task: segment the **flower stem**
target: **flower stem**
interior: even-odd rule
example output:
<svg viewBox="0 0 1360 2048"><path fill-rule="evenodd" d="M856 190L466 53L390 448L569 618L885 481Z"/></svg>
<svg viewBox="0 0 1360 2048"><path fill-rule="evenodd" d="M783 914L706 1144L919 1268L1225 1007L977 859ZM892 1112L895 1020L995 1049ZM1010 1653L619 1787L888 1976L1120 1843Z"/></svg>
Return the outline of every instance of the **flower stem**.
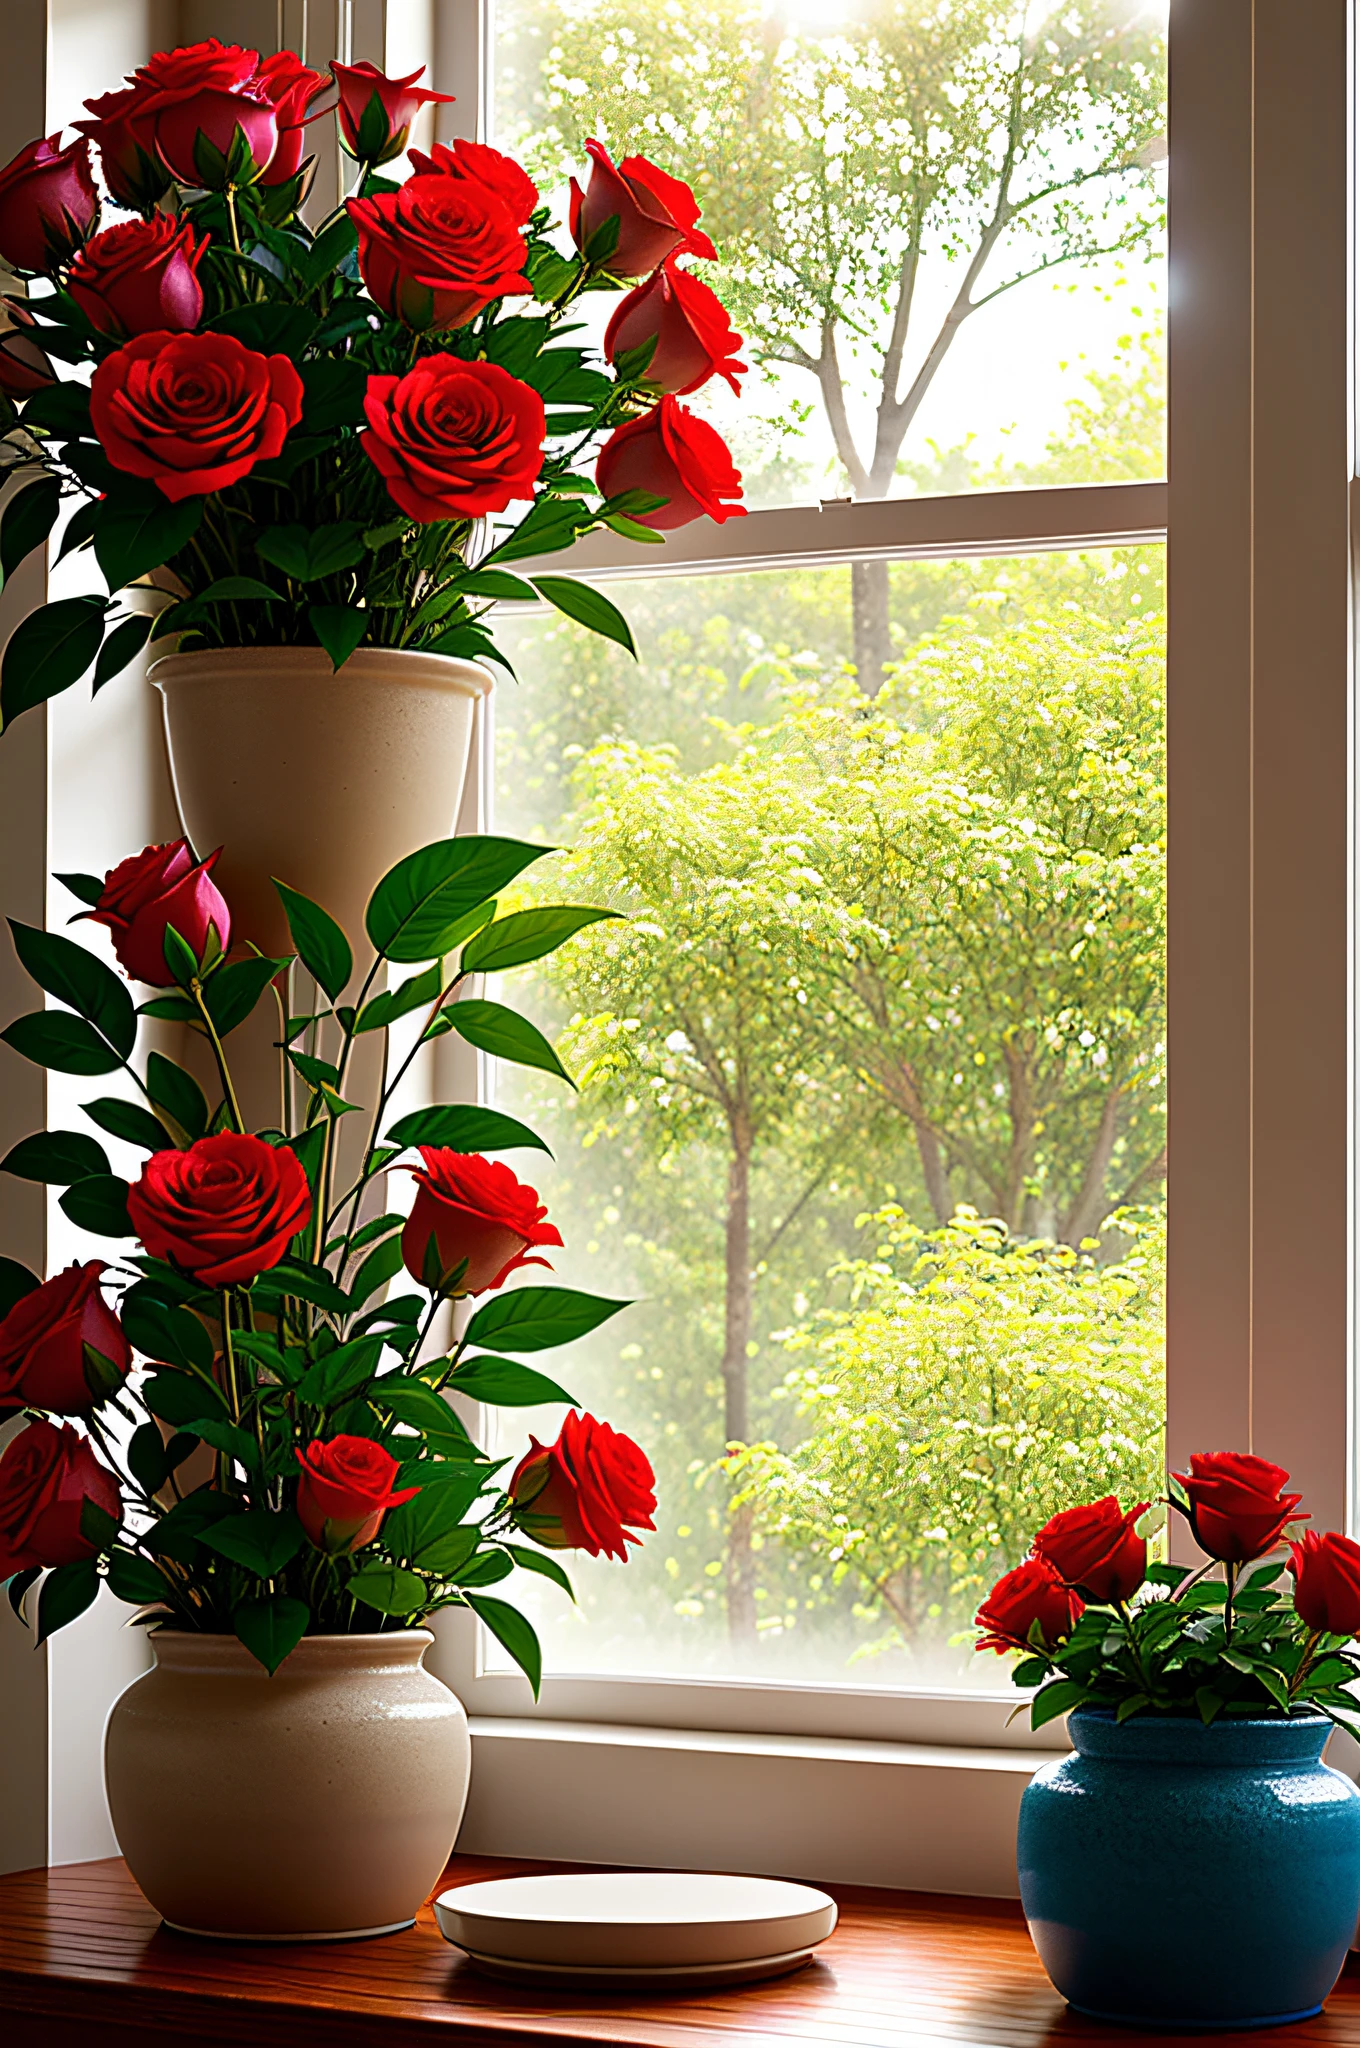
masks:
<svg viewBox="0 0 1360 2048"><path fill-rule="evenodd" d="M203 997L202 985L198 977L194 975L190 987L190 992L203 1020L204 1026L210 1041L224 1092L224 1096L238 1133L245 1133L246 1127L230 1076L222 1044Z"/></svg>

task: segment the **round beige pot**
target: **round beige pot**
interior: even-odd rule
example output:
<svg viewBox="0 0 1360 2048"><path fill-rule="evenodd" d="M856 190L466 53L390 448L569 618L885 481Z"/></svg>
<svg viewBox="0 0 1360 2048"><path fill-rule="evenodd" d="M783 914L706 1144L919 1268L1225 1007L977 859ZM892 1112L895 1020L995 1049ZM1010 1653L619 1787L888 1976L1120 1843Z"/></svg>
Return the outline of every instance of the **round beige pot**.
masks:
<svg viewBox="0 0 1360 2048"><path fill-rule="evenodd" d="M183 827L199 854L225 849L215 874L233 908L233 934L275 954L289 950L288 928L270 878L276 877L326 907L362 954L363 910L377 880L404 855L453 833L470 756L476 702L493 688L488 671L464 659L393 649L362 648L336 673L320 647L250 647L168 655L148 672L162 696L173 785Z"/></svg>
<svg viewBox="0 0 1360 2048"><path fill-rule="evenodd" d="M157 1663L122 1694L112 1710L104 1743L106 1784L114 1833L134 1879L167 1923L184 1931L255 1941L323 1940L391 1931L409 1925L446 1866L461 1822L471 1766L467 1719L456 1697L422 1665L430 1632L305 1637L272 1678L234 1637L159 1630L150 1637Z"/></svg>

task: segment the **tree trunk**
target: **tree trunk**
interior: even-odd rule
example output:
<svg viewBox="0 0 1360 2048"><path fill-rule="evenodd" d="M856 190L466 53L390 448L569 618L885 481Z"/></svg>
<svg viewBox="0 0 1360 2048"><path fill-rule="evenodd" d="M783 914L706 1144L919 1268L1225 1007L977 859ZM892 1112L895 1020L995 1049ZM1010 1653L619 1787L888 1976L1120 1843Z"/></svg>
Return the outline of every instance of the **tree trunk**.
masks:
<svg viewBox="0 0 1360 2048"><path fill-rule="evenodd" d="M1118 1113L1123 1091L1117 1086L1108 1093L1103 1104L1096 1134L1080 1188L1062 1228L1062 1240L1075 1249L1082 1241L1095 1236L1113 1204L1106 1198L1106 1182L1118 1132Z"/></svg>
<svg viewBox="0 0 1360 2048"><path fill-rule="evenodd" d="M913 1068L907 1061L896 1061L882 1069L882 1082L886 1096L908 1119L913 1129L927 1194L937 1225L949 1223L954 1207L949 1185L948 1171L939 1137L925 1110Z"/></svg>
<svg viewBox="0 0 1360 2048"><path fill-rule="evenodd" d="M748 1441L747 1349L752 1321L752 1283L750 1237L750 1138L745 1130L735 1130L729 1167L725 1243L725 1334L722 1370L724 1394L724 1436L728 1444ZM748 1646L756 1639L751 1508L737 1508L730 1520L727 1551L726 1598L729 1641Z"/></svg>
<svg viewBox="0 0 1360 2048"><path fill-rule="evenodd" d="M883 684L885 667L894 659L890 625L889 583L889 563L880 560L854 562L851 569L852 588L853 656L861 689L869 696L875 696Z"/></svg>

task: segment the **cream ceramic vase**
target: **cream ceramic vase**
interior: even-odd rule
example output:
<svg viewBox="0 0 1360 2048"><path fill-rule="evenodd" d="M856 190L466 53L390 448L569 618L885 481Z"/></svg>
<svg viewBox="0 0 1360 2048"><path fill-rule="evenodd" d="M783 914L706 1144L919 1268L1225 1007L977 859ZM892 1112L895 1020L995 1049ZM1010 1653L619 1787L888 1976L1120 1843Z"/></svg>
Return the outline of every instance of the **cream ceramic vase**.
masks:
<svg viewBox="0 0 1360 2048"><path fill-rule="evenodd" d="M338 1939L408 1927L445 1867L461 1822L471 1770L467 1719L456 1697L422 1665L430 1632L305 1637L272 1678L235 1638L160 1629L150 1636L157 1663L122 1694L111 1712L105 1743L106 1786L114 1832L135 1881L168 1924L181 1930L231 1939L277 1942Z"/></svg>

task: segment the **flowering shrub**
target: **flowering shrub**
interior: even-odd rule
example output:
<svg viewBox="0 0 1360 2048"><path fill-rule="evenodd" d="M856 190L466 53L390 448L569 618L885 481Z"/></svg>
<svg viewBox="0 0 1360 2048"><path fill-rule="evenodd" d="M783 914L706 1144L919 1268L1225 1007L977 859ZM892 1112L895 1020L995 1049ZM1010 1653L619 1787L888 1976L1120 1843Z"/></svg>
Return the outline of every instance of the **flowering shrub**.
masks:
<svg viewBox="0 0 1360 2048"><path fill-rule="evenodd" d="M436 1106L392 1120L392 1098L418 1046L450 1029L498 1056L562 1074L554 1051L530 1023L493 1001L457 1001L467 976L545 956L604 912L563 905L497 916L495 896L546 849L504 839L468 837L436 843L401 860L372 893L365 920L374 960L353 1004L338 1000L354 975L351 941L319 905L279 885L298 959L317 983L322 1010L289 1019L281 1000L293 956L226 958L231 909L185 844L147 848L106 875L61 878L109 933L126 973L159 990L139 1011L193 1029L216 1065L221 1097L210 1103L190 1073L158 1052L135 1059L138 1011L125 980L72 939L14 923L19 959L56 1006L18 1018L0 1036L27 1059L72 1075L123 1074L136 1092L87 1102L88 1122L145 1155L136 1179L123 1179L88 1131L46 1131L20 1141L2 1170L61 1187L65 1214L118 1249L47 1280L0 1258L0 1415L30 1415L0 1458L0 1570L17 1613L45 1570L35 1616L40 1640L87 1608L101 1584L163 1626L235 1634L272 1672L304 1634L407 1628L450 1604L473 1608L537 1685L539 1644L518 1609L488 1591L519 1568L571 1587L553 1552L569 1547L623 1559L655 1512L653 1470L636 1443L573 1411L555 1445L534 1444L506 1486L443 1396L517 1407L574 1400L556 1381L518 1359L589 1333L627 1304L559 1287L505 1283L563 1241L533 1189L482 1149L547 1148L524 1123L478 1106ZM282 1128L244 1128L227 1045L259 1002L279 997ZM419 1010L424 1020L405 1059L388 1061L354 1178L338 1173L337 1123L359 1109L345 1094L358 1041ZM418 1153L411 1213L377 1213L387 1174ZM445 1303L478 1298L457 1342L434 1336ZM374 994L386 966L419 970ZM418 1289L382 1298L404 1268Z"/></svg>
<svg viewBox="0 0 1360 2048"><path fill-rule="evenodd" d="M0 257L27 282L0 344L0 460L22 483L0 523L0 568L6 576L78 498L63 547L92 549L110 594L62 598L37 610L13 635L0 674L4 722L93 672L97 689L154 637L174 632L180 645L320 644L338 669L361 644L499 659L486 615L498 599L539 597L631 650L628 626L610 600L569 578L517 576L508 565L560 550L601 524L642 543L704 514L720 521L741 512L741 479L719 434L678 400L718 374L737 388L740 342L717 298L688 265L715 256L690 187L637 155L617 165L594 142L586 186L573 183L566 247L528 174L501 151L463 140L410 154L414 173L400 184L378 172L405 153L412 116L440 95L362 64L314 73L288 50L270 57L213 40L155 56L120 89L91 101L75 142L33 141L0 174ZM307 141L332 83L342 140L358 167L354 193L313 230L299 214L312 176ZM627 291L598 364L571 336L579 298L596 290ZM118 609L119 594L149 575L175 599L156 619ZM96 158L110 205L134 216L103 227Z"/></svg>

